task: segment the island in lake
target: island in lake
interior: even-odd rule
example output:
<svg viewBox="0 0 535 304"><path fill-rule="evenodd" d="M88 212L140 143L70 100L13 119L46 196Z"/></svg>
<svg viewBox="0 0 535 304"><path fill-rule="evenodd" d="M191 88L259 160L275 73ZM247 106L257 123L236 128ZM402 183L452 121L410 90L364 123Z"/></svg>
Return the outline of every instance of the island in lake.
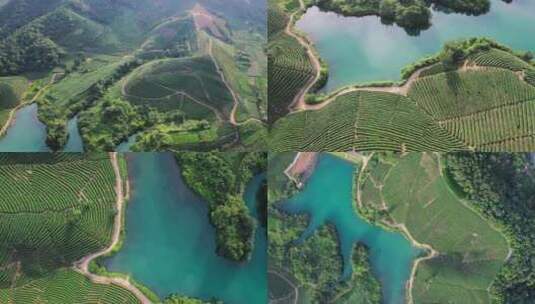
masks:
<svg viewBox="0 0 535 304"><path fill-rule="evenodd" d="M264 153L192 153L168 153L88 154L66 153L8 153L0 154L0 178L4 186L0 201L0 257L0 302L5 303L162 303L166 304L237 303L267 303L266 273L267 269L266 176L267 159Z"/></svg>
<svg viewBox="0 0 535 304"><path fill-rule="evenodd" d="M529 261L533 258L533 200L535 181L535 166L531 154L485 153L430 153L350 152L345 153L285 152L270 154L268 175L269 193L268 257L269 261L268 276L270 303L384 303L391 304L414 303L515 303L533 296L533 283L529 278L535 270Z"/></svg>
<svg viewBox="0 0 535 304"><path fill-rule="evenodd" d="M522 1L424 1L305 1L275 0L269 2L269 32L268 55L269 68L270 148L276 151L433 151L527 152L535 149L535 127L533 120L535 102L535 64L532 53L535 49L531 33L535 3ZM432 6L431 26L409 34L404 30L415 28L405 24L389 25L376 16L378 10L387 4L396 6L396 15L415 10L430 11L423 3L441 2ZM482 4L482 8L472 9L469 4Z"/></svg>

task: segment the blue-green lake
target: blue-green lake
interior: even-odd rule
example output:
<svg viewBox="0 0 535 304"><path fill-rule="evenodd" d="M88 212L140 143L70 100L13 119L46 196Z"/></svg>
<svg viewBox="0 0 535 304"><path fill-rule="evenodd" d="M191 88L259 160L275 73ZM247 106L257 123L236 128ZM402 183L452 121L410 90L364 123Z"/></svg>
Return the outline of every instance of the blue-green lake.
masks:
<svg viewBox="0 0 535 304"><path fill-rule="evenodd" d="M343 272L340 279L348 279L352 272L351 258L355 243L360 242L366 245L370 251L370 260L373 271L381 283L384 303L391 304L405 303L405 285L409 278L414 259L423 252L414 246L399 232L388 231L380 227L372 225L359 216L353 206L353 175L358 168L353 164L331 155L322 154L313 173L307 181L303 189L291 198L281 203L280 208L290 214L309 214L309 225L297 241L298 244L314 233L320 227L328 223L333 224L337 231L343 263Z"/></svg>
<svg viewBox="0 0 535 304"><path fill-rule="evenodd" d="M48 152L52 150L45 144L46 137L46 126L38 120L37 115L38 106L35 103L18 110L15 114L15 121L8 129L5 135L0 138L0 152Z"/></svg>
<svg viewBox="0 0 535 304"><path fill-rule="evenodd" d="M34 103L18 110L15 115L15 121L8 129L5 135L0 138L0 152L50 152L51 150L46 143L46 127L38 118L38 105ZM69 135L68 140L64 148L63 152L83 152L83 144L78 127L78 118L74 117L68 121L67 130Z"/></svg>
<svg viewBox="0 0 535 304"><path fill-rule="evenodd" d="M460 14L433 11L431 28L422 32L417 36L409 36L401 27L382 24L379 18L374 16L360 17L345 17L332 12L322 12L316 7L310 8L296 24L297 28L307 34L312 40L320 55L330 67L329 80L324 90L331 91L344 86L360 82L391 80L399 80L401 68L425 56L434 54L440 50L445 42L454 39L481 36L489 37L516 50L535 51L534 31L535 27L535 0L516 0L508 4L500 0L491 0L491 10L486 14L477 17Z"/></svg>
<svg viewBox="0 0 535 304"><path fill-rule="evenodd" d="M266 245L266 230L259 225L255 237L255 247L250 260L243 263L232 262L216 255L216 249L214 229L209 222L207 202L191 191L185 184L181 176L180 170L172 154L164 153L128 153L127 158L130 182L132 191L126 212L126 237L123 247L117 254L106 261L108 270L126 273L153 290L162 298L172 293L201 298L207 300L214 297L230 304L264 304L267 300L266 274L267 268ZM256 215L256 194L265 176L259 175L250 181L244 194L244 198L253 215Z"/></svg>
<svg viewBox="0 0 535 304"><path fill-rule="evenodd" d="M129 138L117 146L116 151L119 152L127 152L131 151L131 147L135 144L137 137L139 134L139 132L128 137Z"/></svg>
<svg viewBox="0 0 535 304"><path fill-rule="evenodd" d="M69 136L68 135L68 140L65 146L63 151L66 152L84 152L83 147L83 142L79 131L78 124L78 118L76 115L75 117L69 120L67 125L67 129Z"/></svg>

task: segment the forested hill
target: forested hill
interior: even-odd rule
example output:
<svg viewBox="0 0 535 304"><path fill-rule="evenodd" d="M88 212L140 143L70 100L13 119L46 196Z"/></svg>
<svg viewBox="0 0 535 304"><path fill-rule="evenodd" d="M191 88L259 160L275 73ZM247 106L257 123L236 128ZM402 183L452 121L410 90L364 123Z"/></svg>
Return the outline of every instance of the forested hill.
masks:
<svg viewBox="0 0 535 304"><path fill-rule="evenodd" d="M307 4L317 6L325 10L332 11L349 16L357 16L376 15L380 17L382 22L386 24L390 24L395 23L406 30L410 34L417 34L431 26L432 10L460 13L470 15L479 15L487 13L491 6L491 0L338 0L334 1L330 0L311 0ZM505 2L512 2L512 0L501 0Z"/></svg>
<svg viewBox="0 0 535 304"><path fill-rule="evenodd" d="M163 19L179 16L198 3L210 10L226 17L231 21L233 27L245 28L264 33L266 25L265 16L259 14L265 4L259 0L250 1L240 0L223 1L201 0L160 0L156 1L146 0L9 0L0 7L0 75L13 75L31 71L45 70L58 65L63 57L72 52L82 51L102 53L111 53L132 50L142 42L146 34Z"/></svg>
<svg viewBox="0 0 535 304"><path fill-rule="evenodd" d="M265 3L260 0L78 0L0 0L0 76L17 76L32 83L32 93L41 92L32 101L38 105L38 119L47 126L46 144L53 150L61 150L68 142L67 122L71 120L78 128L84 151L113 150L124 142L133 150L197 149L234 148L238 146L248 149L265 145L266 132L262 122L266 119L267 98L266 61L262 46L266 40L266 15L260 13ZM14 108L9 102L0 100L0 108Z"/></svg>

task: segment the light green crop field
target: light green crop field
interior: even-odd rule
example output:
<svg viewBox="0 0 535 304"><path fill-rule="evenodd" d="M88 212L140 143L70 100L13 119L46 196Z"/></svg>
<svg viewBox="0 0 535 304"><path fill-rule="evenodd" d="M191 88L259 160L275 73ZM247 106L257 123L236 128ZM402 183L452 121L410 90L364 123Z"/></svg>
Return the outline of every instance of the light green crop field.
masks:
<svg viewBox="0 0 535 304"><path fill-rule="evenodd" d="M261 111L265 112L266 102L265 100L259 100L258 94L260 89L248 74L248 67L242 67L238 65L236 58L238 51L235 46L213 39L213 52L214 58L217 62L233 90L238 93L239 104L237 116L237 120L240 121L252 117L259 119L263 118ZM260 45L260 41L243 41L245 47L252 44ZM242 37L245 39L248 37Z"/></svg>
<svg viewBox="0 0 535 304"><path fill-rule="evenodd" d="M22 286L8 289L0 289L0 303L41 303L45 304L66 303L91 304L97 303L104 304L136 304L140 302L133 294L126 290L113 284L107 285L92 283L84 276L72 270L57 270L43 278L32 281Z"/></svg>
<svg viewBox="0 0 535 304"><path fill-rule="evenodd" d="M28 81L23 77L0 77L0 126L3 126L6 122L12 109L16 107L20 103L24 93L28 86Z"/></svg>
<svg viewBox="0 0 535 304"><path fill-rule="evenodd" d="M288 151L292 150L309 151L390 150L399 151L446 151L469 150L493 152L503 151L522 152L535 150L535 67L512 54L499 49L492 49L469 56L466 67L451 71L436 63L411 83L406 96L386 92L354 91L340 95L334 100L320 109L294 112L276 122L272 129L270 141L274 151Z"/></svg>
<svg viewBox="0 0 535 304"><path fill-rule="evenodd" d="M453 193L442 175L440 161L437 154L421 153L410 153L400 157L394 165L383 164L373 165L369 168L370 174L366 182L372 178L379 186L370 188L362 187L362 204L377 203L367 200L379 194L387 209L388 214L394 222L404 224L416 241L429 245L438 252L438 256L422 261L418 266L412 290L414 303L487 303L489 298L489 288L508 255L508 246L506 238L479 214L468 207ZM366 194L370 190L376 194Z"/></svg>
<svg viewBox="0 0 535 304"><path fill-rule="evenodd" d="M111 162L107 154L42 154L38 153L22 154L0 153L0 231L0 288L22 285L33 279L39 278L60 267L66 266L86 255L107 246L111 240L111 234L115 212L116 195L114 190L115 178Z"/></svg>
<svg viewBox="0 0 535 304"><path fill-rule="evenodd" d="M508 69L515 71L529 70L533 68L528 63L513 55L509 53L502 50L496 49L490 49L490 50L483 52L478 53L474 55L469 59L479 66L487 66Z"/></svg>
<svg viewBox="0 0 535 304"><path fill-rule="evenodd" d="M188 94L190 102L195 104L195 107L206 107L215 109L223 118L228 118L232 107L233 101L229 91L217 73L216 67L210 57L205 56L200 57L173 59L164 59L151 62L142 66L135 70L128 78L125 88L126 98L136 104L140 104L142 100L148 106L152 105L152 99L159 100L168 100L183 93ZM196 103L194 99L203 104Z"/></svg>

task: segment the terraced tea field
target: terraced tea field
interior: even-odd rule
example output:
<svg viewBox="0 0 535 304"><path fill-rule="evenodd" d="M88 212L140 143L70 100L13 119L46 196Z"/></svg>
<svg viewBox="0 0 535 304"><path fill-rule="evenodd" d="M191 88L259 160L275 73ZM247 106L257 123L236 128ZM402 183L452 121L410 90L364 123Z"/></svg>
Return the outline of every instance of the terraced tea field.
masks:
<svg viewBox="0 0 535 304"><path fill-rule="evenodd" d="M403 224L416 241L429 245L434 251L430 259L421 259L416 269L412 283L412 298L415 303L445 302L466 303L487 303L489 298L489 288L508 256L508 244L504 236L478 213L469 208L468 204L454 194L442 175L440 160L437 154L421 153L411 153L388 161L378 158L369 164L365 173L359 183L361 193L360 202L366 207L378 210L385 210L387 220L399 226Z"/></svg>
<svg viewBox="0 0 535 304"><path fill-rule="evenodd" d="M290 20L286 12L274 1L270 1L268 9L268 28L269 34L268 57L268 79L269 85L268 90L269 102L268 107L269 119L272 123L289 112L289 107L300 92L314 76L314 69L305 49L296 39L285 32L286 25Z"/></svg>
<svg viewBox="0 0 535 304"><path fill-rule="evenodd" d="M277 151L339 151L362 150L417 151L425 150L444 151L462 149L463 144L438 126L426 115L418 110L414 103L404 96L388 93L379 92L357 91L339 96L336 101L329 104L320 110L301 111L293 113L276 123L272 136L272 148Z"/></svg>
<svg viewBox="0 0 535 304"><path fill-rule="evenodd" d="M81 275L69 271L57 270L68 266L85 256L108 246L111 241L117 196L115 191L116 177L108 154L80 154L2 153L0 157L0 258L0 303L10 303L2 299L9 299L19 303L29 303L41 299L47 303L60 303L57 301L73 299L73 303L93 303L99 299L107 303L114 303L114 295L126 299L132 299L132 295L124 296L127 292L118 291L119 288L92 284ZM129 300L124 303L136 303Z"/></svg>
<svg viewBox="0 0 535 304"><path fill-rule="evenodd" d="M417 71L403 86L395 87L348 88L334 94L321 104L308 106L302 111L293 112L276 122L271 132L271 145L275 151L334 151L368 150L421 151L452 151L461 150L521 152L535 150L535 88L534 84L535 66L508 52L496 48L471 55L457 70L447 70L438 65Z"/></svg>
<svg viewBox="0 0 535 304"><path fill-rule="evenodd" d="M212 60L208 57L195 57L197 58L173 59L163 59L146 64L135 70L129 77L123 88L123 95L130 101L138 105L145 105L162 109L175 107L182 109L190 118L212 120L216 117L220 119L228 119L233 102L230 93L219 76Z"/></svg>
<svg viewBox="0 0 535 304"><path fill-rule="evenodd" d="M58 270L43 278L32 281L22 286L8 289L0 289L0 303L68 303L91 304L95 303L106 304L134 304L141 303L133 294L120 287L113 285L96 284L91 282L82 275L72 270Z"/></svg>

